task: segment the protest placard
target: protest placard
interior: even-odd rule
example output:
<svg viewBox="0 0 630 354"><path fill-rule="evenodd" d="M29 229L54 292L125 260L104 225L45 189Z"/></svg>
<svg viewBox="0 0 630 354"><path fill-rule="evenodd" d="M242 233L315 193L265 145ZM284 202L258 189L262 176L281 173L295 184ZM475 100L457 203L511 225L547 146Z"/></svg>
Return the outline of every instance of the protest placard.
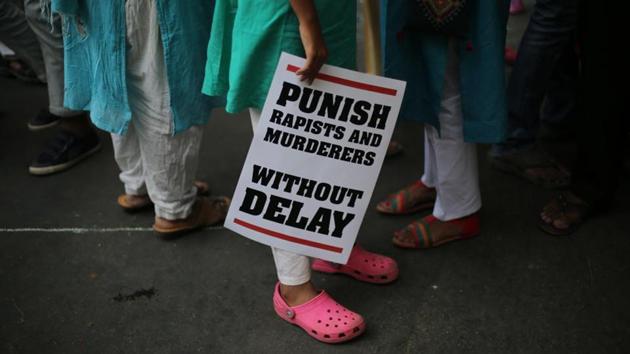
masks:
<svg viewBox="0 0 630 354"><path fill-rule="evenodd" d="M360 228L382 165L397 118L405 87L404 82L325 65L311 85L301 82L295 73L304 63L304 59L284 53L280 59L251 145L239 179L225 223L226 227L255 241L286 250L339 263L346 263Z"/></svg>

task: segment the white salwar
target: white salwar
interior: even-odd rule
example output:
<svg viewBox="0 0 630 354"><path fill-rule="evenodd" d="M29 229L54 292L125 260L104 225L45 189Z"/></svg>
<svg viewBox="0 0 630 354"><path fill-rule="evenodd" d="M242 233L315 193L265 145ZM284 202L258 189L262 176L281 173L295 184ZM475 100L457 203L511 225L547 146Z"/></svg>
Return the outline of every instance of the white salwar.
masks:
<svg viewBox="0 0 630 354"><path fill-rule="evenodd" d="M190 215L196 196L194 181L198 165L199 151L203 134L203 127L195 126L173 136L173 119L170 107L170 97L157 13L157 5L155 0L126 0L127 48L127 81L132 118L125 135L112 134L112 138L116 162L121 170L120 179L125 187L125 193L132 195L142 195L147 193L154 204L156 216L169 220L182 219Z"/></svg>
<svg viewBox="0 0 630 354"><path fill-rule="evenodd" d="M436 188L437 196L433 212L433 216L442 221L447 221L467 216L477 212L481 207L481 200L478 176L478 170L476 144L465 142L463 132L463 118L461 106L461 96L459 88L458 61L457 52L451 40L449 47L449 58L447 66L439 116L440 131L429 125L425 125L424 175L422 177L422 181L427 187Z"/></svg>

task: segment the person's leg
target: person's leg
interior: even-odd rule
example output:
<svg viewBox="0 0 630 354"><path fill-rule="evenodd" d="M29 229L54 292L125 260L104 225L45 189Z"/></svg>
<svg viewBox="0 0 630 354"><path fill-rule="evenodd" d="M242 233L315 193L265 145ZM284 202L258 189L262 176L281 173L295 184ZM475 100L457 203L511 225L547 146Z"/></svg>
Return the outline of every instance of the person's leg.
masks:
<svg viewBox="0 0 630 354"><path fill-rule="evenodd" d="M361 334L365 328L365 322L362 317L339 304L324 291L318 291L311 281L311 270L309 257L292 252L272 247L272 252L277 272L278 280L273 297L274 309L277 315L286 321L300 327L313 337L324 342L342 342ZM261 111L250 107L249 111L253 130L255 131L260 121Z"/></svg>
<svg viewBox="0 0 630 354"><path fill-rule="evenodd" d="M170 96L164 54L160 32L156 0L129 0L125 3L127 48L126 73L130 106L132 113L132 128L137 136L144 174L144 180L150 200L154 203L155 217L154 230L163 236L191 231L197 228L216 224L224 219L230 199L224 197L211 200L207 198L197 198L197 188L193 180L197 171L200 148L203 135L203 126L193 126L174 135L173 118L170 106Z"/></svg>
<svg viewBox="0 0 630 354"><path fill-rule="evenodd" d="M522 177L535 184L550 188L557 188L566 187L570 181L570 174L569 170L557 162L542 148L541 144L536 144L536 138L553 141L569 138L574 135L576 92L576 84L578 68L578 60L576 54L575 36L571 33L570 40L565 41L563 48L558 48L561 52L556 64L552 70L546 87L533 86L533 93L540 90L542 100L542 107L538 106L539 102L527 107L529 117L537 124L529 128L521 127L511 131L506 143L494 145L489 155L489 159L492 166L502 171ZM517 70L510 82L511 86L516 85L521 74ZM513 95L508 99L511 104L518 101L522 97ZM510 120L517 116L511 115Z"/></svg>
<svg viewBox="0 0 630 354"><path fill-rule="evenodd" d="M412 248L424 248L436 246L447 242L476 235L478 231L478 217L476 213L481 207L476 148L475 144L465 142L463 134L463 119L461 107L461 97L459 89L458 58L451 41L449 52L449 62L447 66L441 109L439 114L440 132L432 126L425 126L425 173L423 177L424 182L435 187L437 194L432 216L412 223L395 234L393 241L397 246Z"/></svg>
<svg viewBox="0 0 630 354"><path fill-rule="evenodd" d="M424 137L425 141L424 160L424 172L421 178L413 182L407 186L389 195L384 199L377 203L376 210L384 214L393 215L399 215L410 214L433 208L436 195L435 186L437 183L435 153L434 149L428 142L427 134L425 132Z"/></svg>
<svg viewBox="0 0 630 354"><path fill-rule="evenodd" d="M128 133L137 135L138 144L129 165L123 166L129 169L138 168L139 172L144 171L144 180L149 195L155 206L156 217L168 220L186 219L191 213L196 197L196 190L193 183L198 163L199 150L204 129L195 126L176 135L172 136L172 114L170 110L170 98L166 70L155 1L134 0L126 2L127 73L129 100L133 115ZM123 169L122 177L131 171ZM137 160L136 154L141 155L141 161Z"/></svg>
<svg viewBox="0 0 630 354"><path fill-rule="evenodd" d="M628 127L626 112L621 107L625 101L626 92L617 88L624 84L626 66L620 56L614 54L612 49L618 42L623 31L620 27L623 22L619 14L613 9L597 6L589 1L581 1L580 6L580 37L581 65L579 111L577 127L578 158L574 170L574 179L569 192L550 201L542 210L540 227L546 232L556 235L571 234L581 222L593 213L606 211L610 206L618 186L623 164L624 142Z"/></svg>
<svg viewBox="0 0 630 354"><path fill-rule="evenodd" d="M549 83L540 115L541 123L553 129L561 129L568 130L575 125L577 117L576 105L577 103L577 91L579 71L579 61L576 50L576 40L572 40L567 42L561 57L559 59L556 67L553 71Z"/></svg>
<svg viewBox="0 0 630 354"><path fill-rule="evenodd" d="M272 252L280 285L280 293L289 306L295 306L303 304L314 298L318 293L311 281L311 276L310 261L309 257L284 250L272 247Z"/></svg>
<svg viewBox="0 0 630 354"><path fill-rule="evenodd" d="M64 117L73 117L82 115L83 112L72 111L64 108L63 103L64 88L63 47L63 39L61 31L61 18L57 15L52 17L53 20L51 24L50 9L49 5L44 7L42 0L25 0L25 12L28 23L38 39L45 63L48 86L49 104L49 112L57 116Z"/></svg>
<svg viewBox="0 0 630 354"><path fill-rule="evenodd" d="M150 205L150 201L147 195L147 191L144 179L144 171L138 138L136 134L134 125L131 123L125 135L111 134L115 160L121 171L118 177L124 186L125 194L118 197L118 204L126 210L132 211L140 209Z"/></svg>
<svg viewBox="0 0 630 354"><path fill-rule="evenodd" d="M31 120L28 125L36 129L52 121L60 119L61 131L49 142L47 148L29 165L29 173L37 175L45 175L65 170L91 155L100 149L100 143L97 135L90 123L87 113L79 111L74 111L64 108L63 103L64 90L63 47L63 39L61 33L61 20L56 14L51 25L49 16L50 5L43 6L44 2L40 0L25 0L25 12L29 25L38 38L44 59L48 84L49 102L49 109L46 115L39 115Z"/></svg>
<svg viewBox="0 0 630 354"><path fill-rule="evenodd" d="M506 142L493 146L493 153L497 155L509 153L514 150L521 150L529 148L534 144L540 120L540 109L548 87L552 74L568 43L573 41L576 26L577 10L576 0L537 0L530 22L522 39L519 49L519 54L512 71L508 86L509 133Z"/></svg>
<svg viewBox="0 0 630 354"><path fill-rule="evenodd" d="M437 194L433 215L438 219L444 221L456 219L473 214L481 208L481 200L479 187L476 145L464 142L463 135L463 121L461 115L461 101L459 95L449 99L445 98L442 102L442 110L440 117L441 135L432 127L428 127L426 131L430 145L435 149L437 182L435 186Z"/></svg>
<svg viewBox="0 0 630 354"><path fill-rule="evenodd" d="M310 280L311 276L310 261L309 257L280 249L272 247L272 252L280 284L280 293L290 306L295 306L307 302L316 296L317 292ZM261 110L250 107L249 111L252 130L255 131L260 121Z"/></svg>
<svg viewBox="0 0 630 354"><path fill-rule="evenodd" d="M184 219L191 215L197 192L194 181L198 165L199 152L203 134L203 127L194 126L174 136L153 131L145 124L140 123L136 125L139 137L143 168L145 169L145 181L150 199L155 205L155 217L170 220ZM136 121L151 119L150 117L142 117L135 115Z"/></svg>
<svg viewBox="0 0 630 354"><path fill-rule="evenodd" d="M2 0L0 3L0 40L10 47L20 59L22 59L35 73L41 82L46 82L46 73L41 50L39 44L35 35L28 24L24 13L18 6L11 2Z"/></svg>

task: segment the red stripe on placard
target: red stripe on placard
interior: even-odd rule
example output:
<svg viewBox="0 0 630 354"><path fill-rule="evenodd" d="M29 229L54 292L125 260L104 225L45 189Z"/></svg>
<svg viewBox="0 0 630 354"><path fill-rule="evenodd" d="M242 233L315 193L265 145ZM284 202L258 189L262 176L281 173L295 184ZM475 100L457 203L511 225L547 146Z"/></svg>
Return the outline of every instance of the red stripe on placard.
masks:
<svg viewBox="0 0 630 354"><path fill-rule="evenodd" d="M312 241L306 240L291 236L275 231L264 228L247 222L237 218L234 218L234 223L244 227L272 237L278 238L287 241L308 246L325 250L337 253L341 253L343 250L342 248L328 245Z"/></svg>
<svg viewBox="0 0 630 354"><path fill-rule="evenodd" d="M397 94L397 90L389 88L373 85L355 81L321 73L317 73L317 78L322 80L363 90L394 96ZM286 69L291 72L297 72L300 68L296 66L289 64Z"/></svg>

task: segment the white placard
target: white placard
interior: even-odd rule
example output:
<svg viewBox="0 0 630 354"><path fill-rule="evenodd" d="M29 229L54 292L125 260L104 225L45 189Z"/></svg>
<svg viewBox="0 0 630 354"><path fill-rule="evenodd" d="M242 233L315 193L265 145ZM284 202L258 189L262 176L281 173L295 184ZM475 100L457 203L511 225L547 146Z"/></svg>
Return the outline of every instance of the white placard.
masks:
<svg viewBox="0 0 630 354"><path fill-rule="evenodd" d="M297 253L338 263L346 263L358 233L375 186L398 115L405 88L405 82L366 74L332 66L324 65L312 85L301 82L295 73L304 63L304 59L284 53L280 59L232 201L225 223L227 228L258 242Z"/></svg>

